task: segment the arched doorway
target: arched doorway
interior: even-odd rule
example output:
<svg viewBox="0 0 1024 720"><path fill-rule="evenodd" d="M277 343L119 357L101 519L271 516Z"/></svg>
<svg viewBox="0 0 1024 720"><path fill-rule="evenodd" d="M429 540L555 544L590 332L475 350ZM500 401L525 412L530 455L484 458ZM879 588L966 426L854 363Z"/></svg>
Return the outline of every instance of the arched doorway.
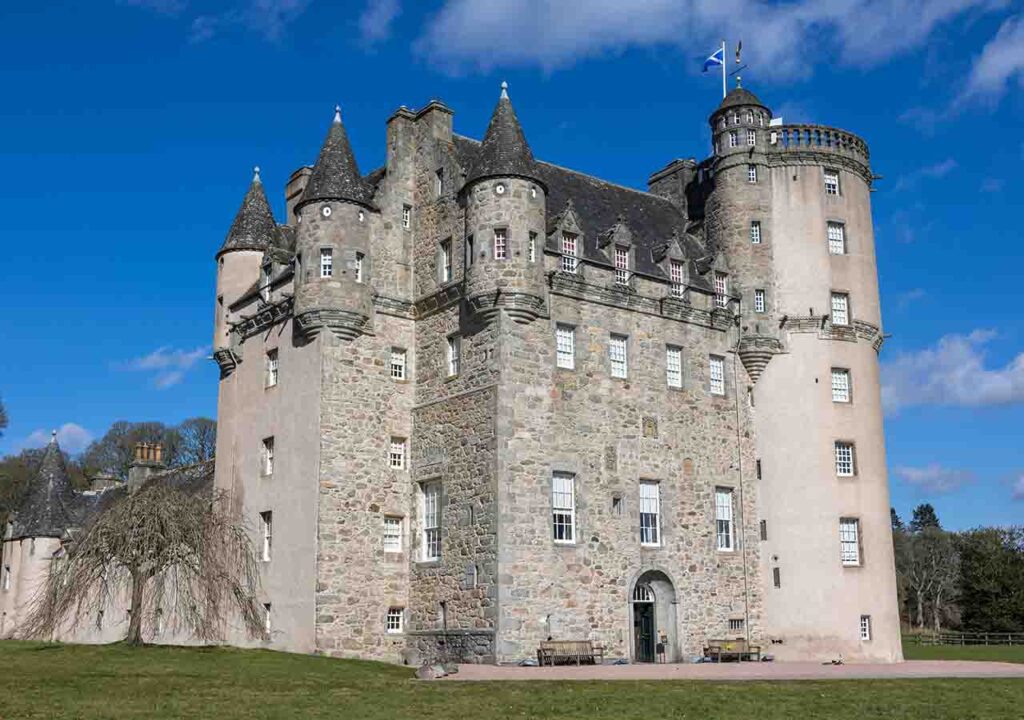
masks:
<svg viewBox="0 0 1024 720"><path fill-rule="evenodd" d="M636 581L630 595L630 616L632 628L632 658L634 662L653 662L660 661L673 662L677 659L676 606L674 586L668 576L659 571L651 570L643 573ZM659 654L659 650L664 653L663 659Z"/></svg>

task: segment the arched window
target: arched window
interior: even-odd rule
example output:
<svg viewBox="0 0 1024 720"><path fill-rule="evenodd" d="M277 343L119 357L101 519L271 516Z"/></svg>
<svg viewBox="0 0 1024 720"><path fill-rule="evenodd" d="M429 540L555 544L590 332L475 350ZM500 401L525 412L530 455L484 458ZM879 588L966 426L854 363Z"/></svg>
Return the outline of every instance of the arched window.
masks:
<svg viewBox="0 0 1024 720"><path fill-rule="evenodd" d="M638 583L635 587L632 600L636 603L654 603L654 595L649 584L643 583Z"/></svg>

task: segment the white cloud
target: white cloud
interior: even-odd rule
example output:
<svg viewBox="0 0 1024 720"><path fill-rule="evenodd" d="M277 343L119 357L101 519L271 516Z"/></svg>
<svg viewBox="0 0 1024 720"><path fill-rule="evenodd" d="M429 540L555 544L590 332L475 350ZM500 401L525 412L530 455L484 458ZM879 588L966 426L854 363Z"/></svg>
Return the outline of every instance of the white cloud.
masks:
<svg viewBox="0 0 1024 720"><path fill-rule="evenodd" d="M897 303L900 309L904 309L913 303L926 297L928 293L922 288L913 288L913 289L900 293L897 297Z"/></svg>
<svg viewBox="0 0 1024 720"><path fill-rule="evenodd" d="M762 0L594 0L574 4L559 0L522 0L512 3L489 0L448 0L430 19L417 46L423 56L449 70L488 69L498 66L537 66L548 70L568 66L583 59L622 52L630 48L664 46L681 47L694 56L694 69L718 44L720 37L748 39L745 57L761 76L809 75L813 58L855 66L872 66L921 46L937 28L969 11L989 11L1005 6L1008 0L799 0L775 4Z"/></svg>
<svg viewBox="0 0 1024 720"><path fill-rule="evenodd" d="M1014 81L1024 89L1024 15L1016 15L1003 22L993 39L986 44L981 53L975 60L965 87L958 102L963 103L971 100L998 101Z"/></svg>
<svg viewBox="0 0 1024 720"><path fill-rule="evenodd" d="M1014 500L1024 500L1024 473L1013 483L1011 495Z"/></svg>
<svg viewBox="0 0 1024 720"><path fill-rule="evenodd" d="M901 354L882 365L882 399L887 412L894 413L904 407L923 405L975 407L1024 403L1024 351L1000 368L985 367L985 347L997 334L992 330L976 330L967 335L953 334L942 337L934 347L915 352Z"/></svg>
<svg viewBox="0 0 1024 720"><path fill-rule="evenodd" d="M935 463L923 467L912 467L902 466L894 468L894 473L905 483L915 487L930 494L944 494L952 492L967 484L974 482L976 477L971 471L947 468Z"/></svg>
<svg viewBox="0 0 1024 720"><path fill-rule="evenodd" d="M208 40L228 29L241 28L258 34L270 41L278 41L283 37L290 24L300 17L309 6L312 0L248 0L221 13L216 14L200 15L193 19L191 29L191 39L194 43Z"/></svg>
<svg viewBox="0 0 1024 720"><path fill-rule="evenodd" d="M64 423L57 431L57 440L62 450L70 454L76 454L85 449L93 439L92 433L76 423ZM20 444L22 448L36 448L45 446L50 442L52 431L38 429L32 433Z"/></svg>
<svg viewBox="0 0 1024 720"><path fill-rule="evenodd" d="M401 12L399 0L370 0L359 19L359 29L363 42L369 46L386 40L391 36L393 22Z"/></svg>
<svg viewBox="0 0 1024 720"><path fill-rule="evenodd" d="M897 191L911 189L918 185L920 181L927 179L940 179L945 177L951 172L957 168L958 164L954 158L947 158L946 160L918 169L899 178L896 183L894 189Z"/></svg>
<svg viewBox="0 0 1024 720"><path fill-rule="evenodd" d="M207 357L211 351L209 346L199 347L190 351L163 346L147 355L119 364L118 369L132 371L144 371L153 374L153 385L159 389L166 389L179 383L190 369L199 361Z"/></svg>

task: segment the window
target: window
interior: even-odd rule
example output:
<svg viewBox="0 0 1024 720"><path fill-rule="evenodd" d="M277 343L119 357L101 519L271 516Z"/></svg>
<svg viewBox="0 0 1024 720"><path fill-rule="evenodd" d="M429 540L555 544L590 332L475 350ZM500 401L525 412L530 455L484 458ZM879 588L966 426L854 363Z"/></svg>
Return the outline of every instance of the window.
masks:
<svg viewBox="0 0 1024 720"><path fill-rule="evenodd" d="M278 379L278 349L267 350L265 364L265 387L269 388L277 385Z"/></svg>
<svg viewBox="0 0 1024 720"><path fill-rule="evenodd" d="M728 274L720 272L715 272L714 277L715 304L717 307L724 308L728 306Z"/></svg>
<svg viewBox="0 0 1024 720"><path fill-rule="evenodd" d="M393 607L388 609L386 617L386 633L391 634L398 634L403 632L403 618L404 612L402 608L395 608Z"/></svg>
<svg viewBox="0 0 1024 720"><path fill-rule="evenodd" d="M855 475L855 452L853 443L845 441L835 441L834 447L836 475L842 477L851 477Z"/></svg>
<svg viewBox="0 0 1024 720"><path fill-rule="evenodd" d="M390 440L390 447L388 455L388 463L390 468L395 469L404 469L405 465L406 451L406 438L392 437Z"/></svg>
<svg viewBox="0 0 1024 720"><path fill-rule="evenodd" d="M261 267L260 288L260 297L264 302L268 302L270 299L270 289L272 270L272 266L269 262Z"/></svg>
<svg viewBox="0 0 1024 720"><path fill-rule="evenodd" d="M764 313L766 310L766 294L764 289L754 289L754 310L758 313Z"/></svg>
<svg viewBox="0 0 1024 720"><path fill-rule="evenodd" d="M757 183L757 169L755 165L749 163L748 168L748 183Z"/></svg>
<svg viewBox="0 0 1024 720"><path fill-rule="evenodd" d="M781 588L781 579L780 568L774 566L773 571L773 584L775 588Z"/></svg>
<svg viewBox="0 0 1024 720"><path fill-rule="evenodd" d="M440 243L439 254L439 278L442 283L446 283L452 281L452 243L451 238L447 238Z"/></svg>
<svg viewBox="0 0 1024 720"><path fill-rule="evenodd" d="M845 229L843 223L831 222L827 222L827 234L829 253L833 255L842 255L846 254Z"/></svg>
<svg viewBox="0 0 1024 720"><path fill-rule="evenodd" d="M575 511L574 474L555 472L552 477L552 498L553 538L556 543L563 543L570 544L575 542Z"/></svg>
<svg viewBox="0 0 1024 720"><path fill-rule="evenodd" d="M668 387L675 388L682 388L682 349L677 346L668 345L666 348L666 379Z"/></svg>
<svg viewBox="0 0 1024 720"><path fill-rule="evenodd" d="M435 186L436 196L439 198L443 196L444 192L444 167L436 169L435 174Z"/></svg>
<svg viewBox="0 0 1024 720"><path fill-rule="evenodd" d="M748 129L746 134L747 138L747 146L754 146L756 143L756 132L752 129Z"/></svg>
<svg viewBox="0 0 1024 720"><path fill-rule="evenodd" d="M759 523L760 541L767 541L767 521L763 518Z"/></svg>
<svg viewBox="0 0 1024 720"><path fill-rule="evenodd" d="M683 297L685 292L684 267L682 261L670 260L670 279L671 285L670 292L673 297Z"/></svg>
<svg viewBox="0 0 1024 720"><path fill-rule="evenodd" d="M402 212L402 226L405 230L411 228L411 221L412 207L409 205L403 205Z"/></svg>
<svg viewBox="0 0 1024 720"><path fill-rule="evenodd" d="M529 241L528 254L529 262L533 263L536 262L536 245L537 233L532 231L529 234Z"/></svg>
<svg viewBox="0 0 1024 720"><path fill-rule="evenodd" d="M832 368L831 373L831 378L832 398L833 402L849 403L851 398L850 389L850 375L849 370L841 368Z"/></svg>
<svg viewBox="0 0 1024 720"><path fill-rule="evenodd" d="M824 189L826 195L839 195L840 193L839 176L837 171L825 169L824 172Z"/></svg>
<svg viewBox="0 0 1024 720"><path fill-rule="evenodd" d="M447 355L448 377L454 377L458 375L460 371L461 357L461 339L459 335L448 336L447 345Z"/></svg>
<svg viewBox="0 0 1024 720"><path fill-rule="evenodd" d="M753 124L754 120L754 116L752 111L747 111L745 118L746 118L746 122L749 124Z"/></svg>
<svg viewBox="0 0 1024 720"><path fill-rule="evenodd" d="M628 374L627 347L627 336L612 334L609 340L609 355L612 377L617 378L626 378Z"/></svg>
<svg viewBox="0 0 1024 720"><path fill-rule="evenodd" d="M558 368L574 369L574 333L575 329L571 326L562 324L556 325L556 364Z"/></svg>
<svg viewBox="0 0 1024 720"><path fill-rule="evenodd" d="M660 544L660 487L657 482L641 481L640 486L640 539L641 545L656 546Z"/></svg>
<svg viewBox="0 0 1024 720"><path fill-rule="evenodd" d="M832 293L831 298L831 321L833 325L848 325L850 316L849 311L849 298L848 294L842 293Z"/></svg>
<svg viewBox="0 0 1024 720"><path fill-rule="evenodd" d="M494 254L493 256L495 260L503 260L507 259L507 231L504 229L494 229Z"/></svg>
<svg viewBox="0 0 1024 720"><path fill-rule="evenodd" d="M840 525L841 561L844 566L860 566L860 557L859 520L855 518L840 518Z"/></svg>
<svg viewBox="0 0 1024 720"><path fill-rule="evenodd" d="M759 457L755 462L756 480L762 480L762 461Z"/></svg>
<svg viewBox="0 0 1024 720"><path fill-rule="evenodd" d="M615 284L626 285L629 281L629 252L628 248L616 245L614 254L615 272Z"/></svg>
<svg viewBox="0 0 1024 720"><path fill-rule="evenodd" d="M264 476L273 474L274 468L274 437L267 437L262 442L262 467Z"/></svg>
<svg viewBox="0 0 1024 720"><path fill-rule="evenodd" d="M11 571L10 566L6 565L3 568L2 590L6 591L10 590L11 584Z"/></svg>
<svg viewBox="0 0 1024 720"><path fill-rule="evenodd" d="M320 251L320 278L329 278L333 276L333 250L330 248L322 248Z"/></svg>
<svg viewBox="0 0 1024 720"><path fill-rule="evenodd" d="M742 632L744 628L745 623L744 619L740 619L730 618L728 621L728 628L730 632Z"/></svg>
<svg viewBox="0 0 1024 720"><path fill-rule="evenodd" d="M267 562L271 561L272 535L272 511L260 512L260 522L262 541L261 557L262 561Z"/></svg>
<svg viewBox="0 0 1024 720"><path fill-rule="evenodd" d="M561 262L561 268L564 272L577 273L578 262L577 253L578 252L577 245L578 236L573 233L563 232L561 242L561 251L562 255Z"/></svg>
<svg viewBox="0 0 1024 720"><path fill-rule="evenodd" d="M860 638L863 641L871 641L871 617L868 615L861 615L859 624Z"/></svg>
<svg viewBox="0 0 1024 720"><path fill-rule="evenodd" d="M734 148L739 145L738 134L736 131L729 131L729 147Z"/></svg>
<svg viewBox="0 0 1024 720"><path fill-rule="evenodd" d="M720 356L711 356L709 360L709 388L712 395L725 395L725 377L724 358Z"/></svg>
<svg viewBox="0 0 1024 720"><path fill-rule="evenodd" d="M761 224L760 221L752 221L750 225L750 240L752 244L762 244Z"/></svg>
<svg viewBox="0 0 1024 720"><path fill-rule="evenodd" d="M271 632L272 625L271 624L271 610L272 606L271 603L263 603L264 619L264 629L267 634Z"/></svg>
<svg viewBox="0 0 1024 720"><path fill-rule="evenodd" d="M390 378L398 380L405 380L407 371L407 353L405 349L392 347L390 357Z"/></svg>
<svg viewBox="0 0 1024 720"><path fill-rule="evenodd" d="M441 559L441 536L440 532L441 518L441 486L437 481L421 484L422 504L423 560L428 561Z"/></svg>
<svg viewBox="0 0 1024 720"><path fill-rule="evenodd" d="M721 551L734 551L733 507L733 489L718 487L715 491L715 508L717 549Z"/></svg>
<svg viewBox="0 0 1024 720"><path fill-rule="evenodd" d="M362 283L364 279L363 270L364 262L364 254L357 252L355 255L355 281L358 283Z"/></svg>
<svg viewBox="0 0 1024 720"><path fill-rule="evenodd" d="M383 548L385 553L397 553L402 551L402 517L385 516L383 520Z"/></svg>

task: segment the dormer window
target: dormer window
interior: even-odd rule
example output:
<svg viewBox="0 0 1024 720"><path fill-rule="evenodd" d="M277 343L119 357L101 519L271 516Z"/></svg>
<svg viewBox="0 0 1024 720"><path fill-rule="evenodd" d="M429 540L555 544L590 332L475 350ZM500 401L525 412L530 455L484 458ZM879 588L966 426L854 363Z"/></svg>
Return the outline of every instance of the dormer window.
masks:
<svg viewBox="0 0 1024 720"><path fill-rule="evenodd" d="M578 269L578 235L568 232L563 232L561 240L561 250L562 256L561 267L562 271L575 274Z"/></svg>
<svg viewBox="0 0 1024 720"><path fill-rule="evenodd" d="M628 285L630 276L629 269L629 251L627 247L617 245L614 252L615 272L615 283L619 285Z"/></svg>
<svg viewBox="0 0 1024 720"><path fill-rule="evenodd" d="M320 251L320 278L331 278L333 275L333 250L330 248L322 248Z"/></svg>
<svg viewBox="0 0 1024 720"><path fill-rule="evenodd" d="M673 297L683 297L685 292L684 273L684 266L682 262L677 260L670 260L670 277L671 287L670 292Z"/></svg>

